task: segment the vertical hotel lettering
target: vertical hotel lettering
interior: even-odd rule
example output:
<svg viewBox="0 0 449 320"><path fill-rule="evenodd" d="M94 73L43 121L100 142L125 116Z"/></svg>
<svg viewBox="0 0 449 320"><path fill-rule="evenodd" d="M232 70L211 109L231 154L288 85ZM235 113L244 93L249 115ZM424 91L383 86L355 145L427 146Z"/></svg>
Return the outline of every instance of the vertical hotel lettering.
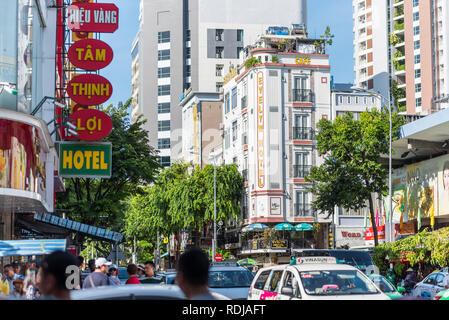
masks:
<svg viewBox="0 0 449 320"><path fill-rule="evenodd" d="M264 155L264 83L263 72L258 72L257 77L257 141L257 153L258 175L258 187L262 189L265 185L265 175L264 168L265 170Z"/></svg>

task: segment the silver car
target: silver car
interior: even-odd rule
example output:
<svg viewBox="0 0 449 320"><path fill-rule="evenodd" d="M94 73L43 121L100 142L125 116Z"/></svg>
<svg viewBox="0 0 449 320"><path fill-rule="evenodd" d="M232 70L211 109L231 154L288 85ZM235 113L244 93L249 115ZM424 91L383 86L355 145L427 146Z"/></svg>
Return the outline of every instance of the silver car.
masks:
<svg viewBox="0 0 449 320"><path fill-rule="evenodd" d="M439 292L445 290L443 283L445 278L449 277L449 273L443 272L435 272L430 274L422 281L417 284L413 290L413 296L434 300L435 295Z"/></svg>
<svg viewBox="0 0 449 320"><path fill-rule="evenodd" d="M211 292L215 292L223 295L233 300L246 300L248 296L249 290L254 276L249 270L243 267L235 266L218 266L212 265L209 270L209 281L208 285Z"/></svg>

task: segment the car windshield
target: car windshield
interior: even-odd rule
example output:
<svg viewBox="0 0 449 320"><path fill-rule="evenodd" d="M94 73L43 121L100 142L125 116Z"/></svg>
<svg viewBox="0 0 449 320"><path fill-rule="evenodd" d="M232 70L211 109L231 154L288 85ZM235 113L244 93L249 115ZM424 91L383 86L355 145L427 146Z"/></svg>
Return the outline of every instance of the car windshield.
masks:
<svg viewBox="0 0 449 320"><path fill-rule="evenodd" d="M380 276L370 276L370 278L382 292L387 293L395 293L396 291L396 290L384 277Z"/></svg>
<svg viewBox="0 0 449 320"><path fill-rule="evenodd" d="M209 271L209 288L225 288L246 287L250 287L253 278L252 274L248 271L244 270L238 270L234 271Z"/></svg>
<svg viewBox="0 0 449 320"><path fill-rule="evenodd" d="M361 251L345 251L329 251L330 255L336 258L338 263L343 264L347 264L355 267L364 271L369 267L373 265L372 259L367 252Z"/></svg>
<svg viewBox="0 0 449 320"><path fill-rule="evenodd" d="M348 295L375 294L379 293L373 283L367 279L365 277L359 270L322 270L318 271L301 272L300 275L303 286L308 295Z"/></svg>

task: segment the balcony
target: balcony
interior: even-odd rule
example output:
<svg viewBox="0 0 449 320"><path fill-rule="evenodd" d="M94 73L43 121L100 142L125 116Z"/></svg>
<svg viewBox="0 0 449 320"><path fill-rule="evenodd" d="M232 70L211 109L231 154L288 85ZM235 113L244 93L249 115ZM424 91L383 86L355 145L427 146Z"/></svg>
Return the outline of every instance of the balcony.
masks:
<svg viewBox="0 0 449 320"><path fill-rule="evenodd" d="M238 237L217 237L217 246L221 248L228 249L235 249L240 248L240 242Z"/></svg>
<svg viewBox="0 0 449 320"><path fill-rule="evenodd" d="M256 251L263 252L268 252L272 251L277 252L285 252L289 247L289 241L285 239L274 240L258 239L249 240L242 242L242 251L247 251L252 252Z"/></svg>
<svg viewBox="0 0 449 320"><path fill-rule="evenodd" d="M241 98L241 108L242 110L246 109L248 105L247 96L245 96Z"/></svg>
<svg viewBox="0 0 449 320"><path fill-rule="evenodd" d="M293 139L296 140L312 140L314 137L314 131L312 128L304 127L293 127Z"/></svg>
<svg viewBox="0 0 449 320"><path fill-rule="evenodd" d="M242 170L242 174L241 172L243 178L243 182L248 182L248 169L246 169Z"/></svg>
<svg viewBox="0 0 449 320"><path fill-rule="evenodd" d="M293 102L313 102L313 94L312 90L308 89L293 89Z"/></svg>
<svg viewBox="0 0 449 320"><path fill-rule="evenodd" d="M314 213L310 204L295 204L294 207L294 216L295 218L302 217L314 217Z"/></svg>
<svg viewBox="0 0 449 320"><path fill-rule="evenodd" d="M295 165L293 166L294 170L294 178L304 178L309 175L311 170L312 166L308 165Z"/></svg>

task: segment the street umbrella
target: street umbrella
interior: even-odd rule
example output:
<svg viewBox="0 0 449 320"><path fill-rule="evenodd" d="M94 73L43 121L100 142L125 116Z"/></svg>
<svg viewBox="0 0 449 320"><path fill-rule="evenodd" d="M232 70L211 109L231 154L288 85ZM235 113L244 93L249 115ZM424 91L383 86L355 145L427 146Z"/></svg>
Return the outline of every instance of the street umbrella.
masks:
<svg viewBox="0 0 449 320"><path fill-rule="evenodd" d="M236 264L240 266L249 266L256 265L258 262L256 260L248 258L244 258L246 259L242 259L238 261L237 262Z"/></svg>
<svg viewBox="0 0 449 320"><path fill-rule="evenodd" d="M284 235L284 231L289 231L294 230L294 226L288 223L281 223L277 225L276 225L273 229L277 231L283 231L283 237Z"/></svg>
<svg viewBox="0 0 449 320"><path fill-rule="evenodd" d="M262 232L263 231L268 228L268 226L264 224L260 223L255 223L246 227L246 231Z"/></svg>
<svg viewBox="0 0 449 320"><path fill-rule="evenodd" d="M296 231L302 231L303 233L303 249L304 247L304 231L312 231L316 229L313 226L313 225L306 223L302 223L295 226L295 228Z"/></svg>

